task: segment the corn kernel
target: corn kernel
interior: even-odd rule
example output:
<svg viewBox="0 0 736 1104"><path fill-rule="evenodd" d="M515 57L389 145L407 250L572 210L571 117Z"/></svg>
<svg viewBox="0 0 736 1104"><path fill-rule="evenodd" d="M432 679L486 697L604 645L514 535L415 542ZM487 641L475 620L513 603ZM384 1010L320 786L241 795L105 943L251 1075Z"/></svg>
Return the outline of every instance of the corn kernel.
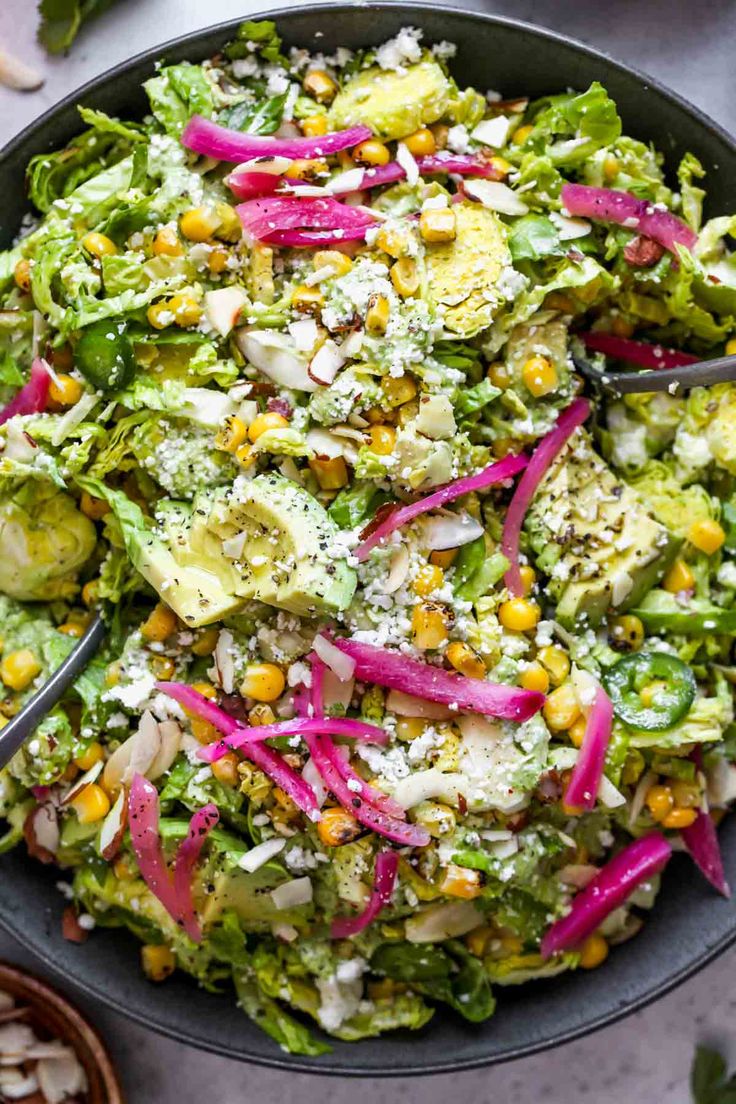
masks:
<svg viewBox="0 0 736 1104"><path fill-rule="evenodd" d="M412 588L415 594L421 597L427 597L442 586L444 581L444 572L439 565L429 563L421 567L412 583Z"/></svg>
<svg viewBox="0 0 736 1104"><path fill-rule="evenodd" d="M356 839L363 830L361 825L349 811L338 806L323 809L321 818L317 823L317 835L324 846L335 847L349 843Z"/></svg>
<svg viewBox="0 0 736 1104"><path fill-rule="evenodd" d="M725 533L721 525L715 519L706 519L692 523L688 533L688 540L700 551L708 555L715 553L725 542Z"/></svg>
<svg viewBox="0 0 736 1104"><path fill-rule="evenodd" d="M89 783L70 803L75 810L80 823L85 824L97 822L106 816L110 808L110 800L104 789L95 783Z"/></svg>
<svg viewBox="0 0 736 1104"><path fill-rule="evenodd" d="M183 214L179 221L179 228L184 237L192 241L202 243L211 238L220 225L220 220L214 209L207 207L191 208Z"/></svg>
<svg viewBox="0 0 736 1104"><path fill-rule="evenodd" d="M176 672L176 664L170 657L157 655L152 658L151 666L154 676L159 680L167 681L173 678Z"/></svg>
<svg viewBox="0 0 736 1104"><path fill-rule="evenodd" d="M251 445L247 443L240 446L235 452L235 458L242 467L247 468L251 467L256 462L256 454Z"/></svg>
<svg viewBox="0 0 736 1104"><path fill-rule="evenodd" d="M580 748L583 743L587 727L587 721L582 715L568 728L568 734L572 743L576 748Z"/></svg>
<svg viewBox="0 0 736 1104"><path fill-rule="evenodd" d="M58 631L71 637L79 638L84 634L85 626L78 622L73 622L69 621L63 623L58 626Z"/></svg>
<svg viewBox="0 0 736 1104"><path fill-rule="evenodd" d="M225 424L215 437L215 447L220 450L235 453L240 446L246 441L248 433L248 428L240 417L233 415L225 419Z"/></svg>
<svg viewBox="0 0 736 1104"><path fill-rule="evenodd" d="M732 338L728 340L725 346L725 355L736 355L736 338Z"/></svg>
<svg viewBox="0 0 736 1104"><path fill-rule="evenodd" d="M488 158L488 163L495 173L495 178L501 180L505 179L512 170L513 166L508 160L499 155L495 155Z"/></svg>
<svg viewBox="0 0 736 1104"><path fill-rule="evenodd" d="M663 821L673 809L674 803L673 795L671 790L668 786L662 785L652 785L646 794L645 803L655 821Z"/></svg>
<svg viewBox="0 0 736 1104"><path fill-rule="evenodd" d="M615 618L610 623L610 637L614 646L624 647L629 650L635 651L640 649L643 643L645 635L644 627L640 618L632 614L626 614Z"/></svg>
<svg viewBox="0 0 736 1104"><path fill-rule="evenodd" d="M502 390L506 390L513 383L513 377L509 367L503 361L498 361L491 364L488 369L487 376L492 384Z"/></svg>
<svg viewBox="0 0 736 1104"><path fill-rule="evenodd" d="M691 826L697 818L697 810L693 808L675 808L670 811L660 822L663 828L677 830L681 830Z"/></svg>
<svg viewBox="0 0 736 1104"><path fill-rule="evenodd" d="M539 398L551 393L558 387L558 376L555 367L549 359L540 355L534 355L525 362L522 368L522 378L525 385L533 396Z"/></svg>
<svg viewBox="0 0 736 1104"><path fill-rule="evenodd" d="M218 740L220 736L219 732L212 723L198 717L190 717L190 725L192 734L199 743L204 745L212 743Z"/></svg>
<svg viewBox="0 0 736 1104"><path fill-rule="evenodd" d="M438 887L445 895L468 900L478 897L481 892L481 876L480 871L469 869L450 862Z"/></svg>
<svg viewBox="0 0 736 1104"><path fill-rule="evenodd" d="M195 325L200 321L202 314L202 306L193 294L186 292L174 294L167 302L166 306L173 314L175 323L183 328Z"/></svg>
<svg viewBox="0 0 736 1104"><path fill-rule="evenodd" d="M530 124L528 124L517 128L512 137L513 144L517 145L521 145L526 141L533 131L534 127Z"/></svg>
<svg viewBox="0 0 736 1104"><path fill-rule="evenodd" d="M163 604L159 603L141 626L141 635L148 641L160 643L164 641L176 631L178 623L177 618L173 611Z"/></svg>
<svg viewBox="0 0 736 1104"><path fill-rule="evenodd" d="M397 719L397 736L401 741L409 742L422 736L426 729L427 723L423 718L417 717L405 717Z"/></svg>
<svg viewBox="0 0 736 1104"><path fill-rule="evenodd" d="M470 678L484 678L486 674L486 666L476 652L465 643L458 641L452 641L446 649L445 656L453 668L463 675Z"/></svg>
<svg viewBox="0 0 736 1104"><path fill-rule="evenodd" d="M92 606L98 601L99 593L99 579L87 581L82 588L81 594L82 600L88 607Z"/></svg>
<svg viewBox="0 0 736 1104"><path fill-rule="evenodd" d="M321 137L328 133L329 124L328 117L323 114L316 114L308 116L301 120L301 128L302 132L305 137Z"/></svg>
<svg viewBox="0 0 736 1104"><path fill-rule="evenodd" d="M14 281L17 287L22 291L26 292L30 290L31 284L31 262L26 258L20 258L16 263L13 271Z"/></svg>
<svg viewBox="0 0 736 1104"><path fill-rule="evenodd" d="M221 784L233 787L239 784L238 765L239 761L237 756L233 752L228 752L215 762L211 764L211 769L214 776Z"/></svg>
<svg viewBox="0 0 736 1104"><path fill-rule="evenodd" d="M557 732L569 729L581 715L580 707L574 689L569 682L553 690L547 698L543 708L544 717L549 728L553 731Z"/></svg>
<svg viewBox="0 0 736 1104"><path fill-rule="evenodd" d="M267 704L263 703L259 703L252 708L248 714L248 720L251 726L258 727L275 723L276 718L273 709Z"/></svg>
<svg viewBox="0 0 736 1104"><path fill-rule="evenodd" d="M170 976L176 968L176 961L173 953L166 945L154 945L146 944L141 947L141 960L143 972L148 979L155 982L161 982Z"/></svg>
<svg viewBox="0 0 736 1104"><path fill-rule="evenodd" d="M240 687L241 694L245 697L249 697L261 702L272 702L279 698L285 689L285 677L281 669L274 664L268 663L252 664L247 667L244 679Z"/></svg>
<svg viewBox="0 0 736 1104"><path fill-rule="evenodd" d="M319 176L325 174L329 171L327 163L321 159L294 159L286 170L284 175L289 179L313 180Z"/></svg>
<svg viewBox="0 0 736 1104"><path fill-rule="evenodd" d="M412 637L415 647L422 650L439 648L446 641L450 619L449 611L439 603L429 602L423 602L414 607L412 615Z"/></svg>
<svg viewBox="0 0 736 1104"><path fill-rule="evenodd" d="M535 628L541 615L541 610L537 603L525 598L512 598L501 604L498 611L499 620L502 626L511 631L525 632Z"/></svg>
<svg viewBox="0 0 736 1104"><path fill-rule="evenodd" d="M417 395L417 385L411 376L405 375L397 378L386 376L381 379L381 389L385 399L394 408L412 400Z"/></svg>
<svg viewBox="0 0 736 1104"><path fill-rule="evenodd" d="M389 161L391 156L388 147L382 142L376 139L369 139L358 144L353 151L353 158L355 162L362 165L375 166L386 165Z"/></svg>
<svg viewBox="0 0 736 1104"><path fill-rule="evenodd" d="M325 303L324 296L319 288L306 285L300 285L293 291L291 304L293 308L301 313L314 314L319 314Z"/></svg>
<svg viewBox="0 0 736 1104"><path fill-rule="evenodd" d="M417 294L420 284L419 274L415 260L410 257L400 257L392 266L390 270L390 277L395 290L403 298L411 298Z"/></svg>
<svg viewBox="0 0 736 1104"><path fill-rule="evenodd" d="M419 225L421 237L428 243L442 243L454 240L456 236L456 216L454 210L450 207L443 208L432 208L421 211Z"/></svg>
<svg viewBox="0 0 736 1104"><path fill-rule="evenodd" d="M251 443L255 443L262 434L269 431L288 427L288 420L281 414L275 411L268 411L257 415L248 427L247 434Z"/></svg>
<svg viewBox="0 0 736 1104"><path fill-rule="evenodd" d="M194 655L201 657L211 655L217 644L219 632L216 628L205 628L191 646L191 650Z"/></svg>
<svg viewBox="0 0 736 1104"><path fill-rule="evenodd" d="M5 656L0 664L0 678L5 685L16 691L23 691L41 671L42 666L32 651L26 648L9 653Z"/></svg>
<svg viewBox="0 0 736 1104"><path fill-rule="evenodd" d="M617 176L620 170L620 165L616 157L609 155L604 159L603 170L604 179L607 183L611 183Z"/></svg>
<svg viewBox="0 0 736 1104"><path fill-rule="evenodd" d="M223 246L219 245L212 248L208 255L207 262L208 270L214 275L219 275L227 268L227 264L231 253Z"/></svg>
<svg viewBox="0 0 736 1104"><path fill-rule="evenodd" d="M403 140L405 145L409 151L414 157L429 156L436 152L437 146L435 136L429 128L425 127L421 127Z"/></svg>
<svg viewBox="0 0 736 1104"><path fill-rule="evenodd" d="M338 88L337 84L333 78L324 70L315 69L309 72L304 78L303 85L304 90L307 94L321 103L327 102L334 98Z"/></svg>
<svg viewBox="0 0 736 1104"><path fill-rule="evenodd" d="M155 255L160 256L181 256L184 252L184 248L179 239L176 229L172 226L164 226L157 233L153 241L152 250Z"/></svg>
<svg viewBox="0 0 736 1104"><path fill-rule="evenodd" d="M369 441L369 447L371 451L378 455L391 455L396 441L396 430L390 425L373 424L368 431Z"/></svg>
<svg viewBox="0 0 736 1104"><path fill-rule="evenodd" d="M447 147L450 127L446 124L440 123L435 123L430 128L435 139L436 145L438 150L442 150Z"/></svg>
<svg viewBox="0 0 736 1104"><path fill-rule="evenodd" d="M328 268L334 276L342 276L351 270L353 263L351 258L346 254L336 250L322 250L315 252L312 259L315 272Z"/></svg>
<svg viewBox="0 0 736 1104"><path fill-rule="evenodd" d="M54 402L64 406L71 406L76 404L82 396L84 390L80 381L69 375L61 373L57 375L55 379L52 379L49 388L49 398Z"/></svg>
<svg viewBox="0 0 736 1104"><path fill-rule="evenodd" d="M533 568L528 565L522 565L519 570L521 580L525 596L528 595L532 590L536 582L536 574Z"/></svg>
<svg viewBox="0 0 736 1104"><path fill-rule="evenodd" d="M581 948L579 966L584 969L593 969L599 966L607 959L609 952L609 947L607 942L604 937L599 934L595 933L586 939Z"/></svg>
<svg viewBox="0 0 736 1104"><path fill-rule="evenodd" d="M324 459L317 457L309 461L309 466L322 490L336 490L348 485L349 477L345 460L341 455L337 457Z"/></svg>
<svg viewBox="0 0 736 1104"><path fill-rule="evenodd" d="M430 553L429 562L431 565L439 567L446 571L452 565L457 557L459 550L458 548L451 548L453 549L438 550Z"/></svg>
<svg viewBox="0 0 736 1104"><path fill-rule="evenodd" d="M82 240L82 244L85 250L93 256L99 259L105 256L115 255L118 251L116 245L110 238L103 234L95 232L90 232Z"/></svg>
<svg viewBox="0 0 736 1104"><path fill-rule="evenodd" d="M464 941L470 953L479 958L483 957L488 948L489 944L496 934L495 929L488 925L483 925L474 929L465 936Z"/></svg>
<svg viewBox="0 0 736 1104"><path fill-rule="evenodd" d="M147 319L150 325L155 329L161 330L174 323L174 316L166 300L162 300L149 306L146 313Z"/></svg>
<svg viewBox="0 0 736 1104"><path fill-rule="evenodd" d="M522 687L527 690L539 692L546 694L549 689L550 683L549 675L545 668L538 662L534 661L527 666L521 674L519 682Z"/></svg>
<svg viewBox="0 0 736 1104"><path fill-rule="evenodd" d="M74 762L77 767L84 772L90 770L95 764L103 759L104 755L102 746L99 742L95 741L88 745L86 749L78 755L74 757Z"/></svg>
<svg viewBox="0 0 736 1104"><path fill-rule="evenodd" d="M568 314L574 313L576 308L573 300L567 295L558 291L553 291L546 296L544 302L544 308L551 310L556 310Z"/></svg>
<svg viewBox="0 0 736 1104"><path fill-rule="evenodd" d="M545 645L538 653L537 657L550 674L552 683L559 686L568 676L570 671L570 660L566 652L557 645Z"/></svg>
<svg viewBox="0 0 736 1104"><path fill-rule="evenodd" d="M120 681L121 667L120 661L114 661L108 665L105 672L105 684L109 687L117 685Z"/></svg>
<svg viewBox="0 0 736 1104"><path fill-rule="evenodd" d="M368 333L381 334L385 333L389 319L389 304L388 299L383 295L377 294L370 297L365 318L365 326Z"/></svg>
<svg viewBox="0 0 736 1104"><path fill-rule="evenodd" d="M92 520L100 520L108 514L112 510L109 504L106 500L91 496L88 492L83 491L80 500L80 511Z"/></svg>
<svg viewBox="0 0 736 1104"><path fill-rule="evenodd" d="M192 689L209 700L216 700L217 696L217 689L209 682L200 681L192 684Z"/></svg>
<svg viewBox="0 0 736 1104"><path fill-rule="evenodd" d="M378 231L375 238L375 244L379 249L396 259L403 257L409 249L412 239L411 234L395 226L387 226L383 225Z"/></svg>
<svg viewBox="0 0 736 1104"><path fill-rule="evenodd" d="M118 880L132 880L136 876L135 872L131 867L129 861L125 856L120 856L113 864L113 873Z"/></svg>
<svg viewBox="0 0 736 1104"><path fill-rule="evenodd" d="M666 574L662 582L662 587L667 591L671 593L677 593L681 591L689 590L694 587L695 581L695 577L686 562L681 559L677 559L672 565Z"/></svg>

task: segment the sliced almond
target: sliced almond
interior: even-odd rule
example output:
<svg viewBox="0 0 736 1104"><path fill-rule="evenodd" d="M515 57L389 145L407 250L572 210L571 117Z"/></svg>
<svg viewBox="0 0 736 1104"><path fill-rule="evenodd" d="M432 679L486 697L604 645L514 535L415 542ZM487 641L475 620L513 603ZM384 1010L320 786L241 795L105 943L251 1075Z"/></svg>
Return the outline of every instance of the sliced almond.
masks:
<svg viewBox="0 0 736 1104"><path fill-rule="evenodd" d="M121 846L125 831L127 819L127 792L122 786L115 802L104 819L100 830L99 847L101 857L108 862L115 858Z"/></svg>
<svg viewBox="0 0 736 1104"><path fill-rule="evenodd" d="M76 780L73 784L64 794L61 799L60 804L65 805L69 804L75 800L88 785L95 781L102 771L104 766L103 760L100 760Z"/></svg>
<svg viewBox="0 0 736 1104"><path fill-rule="evenodd" d="M181 741L181 729L178 723L172 719L158 723L160 742L159 751L146 773L146 777L154 781L169 770L179 752Z"/></svg>
<svg viewBox="0 0 736 1104"><path fill-rule="evenodd" d="M34 91L40 88L44 82L43 76L36 70L0 47L0 84L19 91Z"/></svg>
<svg viewBox="0 0 736 1104"><path fill-rule="evenodd" d="M25 820L23 830L29 854L40 861L47 864L54 862L59 845L60 835L57 814L53 806L49 804L44 804L31 811Z"/></svg>
<svg viewBox="0 0 736 1104"><path fill-rule="evenodd" d="M61 1104L65 1099L74 1094L85 1091L87 1087L87 1080L84 1070L75 1053L70 1051L63 1058L41 1059L38 1063L36 1071L40 1088L49 1104Z"/></svg>

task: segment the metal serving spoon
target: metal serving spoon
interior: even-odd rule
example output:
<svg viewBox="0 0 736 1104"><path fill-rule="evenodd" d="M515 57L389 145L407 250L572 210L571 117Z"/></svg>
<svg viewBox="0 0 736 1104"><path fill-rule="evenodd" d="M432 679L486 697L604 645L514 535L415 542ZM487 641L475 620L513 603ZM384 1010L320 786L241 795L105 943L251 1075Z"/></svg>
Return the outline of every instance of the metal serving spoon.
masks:
<svg viewBox="0 0 736 1104"><path fill-rule="evenodd" d="M81 673L100 648L108 631L99 613L93 619L86 631L66 658L39 690L26 704L0 731L0 767L4 767L29 737L47 714Z"/></svg>
<svg viewBox="0 0 736 1104"><path fill-rule="evenodd" d="M719 383L736 381L736 355L724 356L671 369L654 369L641 372L608 372L597 369L584 357L573 352L572 359L578 371L595 385L620 395L630 393L648 393L664 391L674 395L680 391L698 386L708 386Z"/></svg>

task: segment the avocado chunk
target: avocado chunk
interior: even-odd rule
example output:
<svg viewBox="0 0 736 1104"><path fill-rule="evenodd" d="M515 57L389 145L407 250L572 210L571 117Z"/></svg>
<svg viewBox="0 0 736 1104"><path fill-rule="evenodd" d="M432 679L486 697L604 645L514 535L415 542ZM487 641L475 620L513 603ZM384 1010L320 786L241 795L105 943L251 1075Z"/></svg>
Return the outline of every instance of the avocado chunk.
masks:
<svg viewBox="0 0 736 1104"><path fill-rule="evenodd" d="M506 242L505 228L494 213L477 204L463 203L453 206L456 218L456 236L453 241L426 245L426 262L430 297L444 310L443 321L446 330L463 337L470 337L489 325L503 297L494 290L503 270L511 265L511 258Z"/></svg>
<svg viewBox="0 0 736 1104"><path fill-rule="evenodd" d="M423 126L436 122L446 113L451 97L451 86L440 66L433 59L427 59L398 71L385 71L376 66L359 73L349 81L336 97L329 112L332 129L340 129L359 124L368 125L378 137L390 140L401 139Z"/></svg>
<svg viewBox="0 0 736 1104"><path fill-rule="evenodd" d="M625 610L635 605L663 576L682 543L648 512L632 488L618 479L595 451L588 432L579 429L552 465L538 489L526 518L526 528L537 567L550 576L549 592L557 602L557 620L566 627L582 620L596 626L610 609Z"/></svg>
<svg viewBox="0 0 736 1104"><path fill-rule="evenodd" d="M354 594L358 577L334 545L339 530L320 503L299 485L276 473L266 473L246 482L238 481L232 489L219 495L206 522L206 529L220 539L223 559L237 571L236 592L246 599L255 599L302 616L334 614L348 607ZM200 539L195 530L193 538Z"/></svg>
<svg viewBox="0 0 736 1104"><path fill-rule="evenodd" d="M141 509L122 492L113 490L100 481L86 478L78 480L79 484L90 493L109 502L119 524L127 552L135 568L157 592L171 609L189 626L196 627L209 624L241 609L245 602L234 591L234 574L229 577L219 549L213 548L213 555L190 556L189 542L193 508L189 503L167 503L161 515L161 522L158 528L144 515Z"/></svg>

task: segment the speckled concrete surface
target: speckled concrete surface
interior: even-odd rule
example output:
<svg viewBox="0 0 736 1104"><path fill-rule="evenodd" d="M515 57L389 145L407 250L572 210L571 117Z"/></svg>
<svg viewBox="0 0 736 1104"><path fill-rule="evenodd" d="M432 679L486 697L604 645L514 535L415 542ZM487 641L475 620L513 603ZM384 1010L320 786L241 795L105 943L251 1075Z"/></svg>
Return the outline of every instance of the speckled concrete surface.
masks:
<svg viewBox="0 0 736 1104"><path fill-rule="evenodd" d="M244 1100L272 1104L298 1099L303 1104L444 1104L450 1098L500 1104L618 1104L629 1099L671 1104L688 1104L687 1074L696 1040L719 1043L736 1060L736 997L732 992L736 978L736 951L732 951L684 986L649 1009L595 1035L546 1054L485 1071L413 1081L351 1082L262 1070L201 1053L159 1037L89 1004L85 1006L106 1036L118 1060L132 1104L241 1104ZM465 5L515 16L576 36L664 81L727 126L733 128L736 79L733 58L734 0L576 0L483 0ZM249 15L271 5L245 0L122 0L83 34L69 59L48 62L34 44L35 6L34 0L0 0L0 43L44 70L47 80L42 91L24 97L0 89L0 145L59 98L102 70L151 44L220 20ZM0 935L0 956L32 967L33 960L9 938ZM600 984L608 984L603 970Z"/></svg>

